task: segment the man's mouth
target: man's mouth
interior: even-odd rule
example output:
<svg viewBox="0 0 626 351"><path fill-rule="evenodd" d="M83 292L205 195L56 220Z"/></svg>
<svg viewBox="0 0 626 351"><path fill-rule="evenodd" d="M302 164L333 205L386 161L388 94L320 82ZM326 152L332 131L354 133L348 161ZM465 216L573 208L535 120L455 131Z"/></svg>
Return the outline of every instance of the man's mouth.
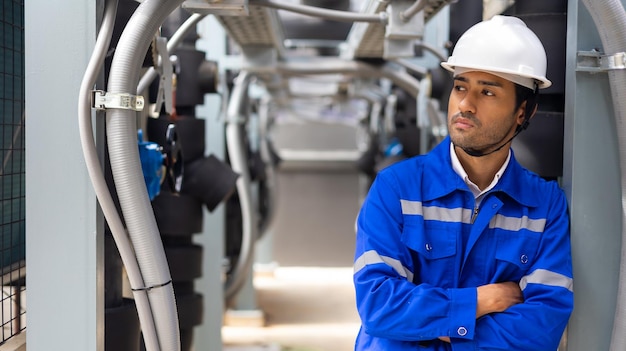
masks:
<svg viewBox="0 0 626 351"><path fill-rule="evenodd" d="M460 115L454 115L452 119L452 125L457 128L464 129L468 129L474 127L474 123L469 119Z"/></svg>

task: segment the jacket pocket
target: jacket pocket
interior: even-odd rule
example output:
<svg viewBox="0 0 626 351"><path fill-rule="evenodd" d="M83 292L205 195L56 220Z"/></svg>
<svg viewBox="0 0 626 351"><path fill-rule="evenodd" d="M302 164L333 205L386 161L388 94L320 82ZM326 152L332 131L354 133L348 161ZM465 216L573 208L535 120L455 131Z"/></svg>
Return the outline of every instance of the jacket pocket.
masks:
<svg viewBox="0 0 626 351"><path fill-rule="evenodd" d="M539 237L536 235L531 235L519 233L511 233L496 235L496 252L495 257L498 262L497 272L501 279L514 281L518 281L534 263L539 243Z"/></svg>
<svg viewBox="0 0 626 351"><path fill-rule="evenodd" d="M457 249L457 236L455 232L449 228L441 226L418 225L408 224L405 223L401 239L404 244L413 251L413 256L415 268L414 283L427 283L440 286L451 284L455 265Z"/></svg>

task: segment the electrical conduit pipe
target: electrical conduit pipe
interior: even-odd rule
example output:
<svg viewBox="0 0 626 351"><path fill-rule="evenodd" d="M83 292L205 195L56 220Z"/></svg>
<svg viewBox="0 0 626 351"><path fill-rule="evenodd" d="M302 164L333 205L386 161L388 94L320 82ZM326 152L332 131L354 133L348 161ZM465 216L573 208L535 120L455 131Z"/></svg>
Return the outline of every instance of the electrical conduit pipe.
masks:
<svg viewBox="0 0 626 351"><path fill-rule="evenodd" d="M113 176L123 214L144 280L145 286L153 313L160 349L164 351L180 351L179 325L174 293L170 273L159 232L143 178L137 147L136 120L136 113L131 110L113 108L107 111L107 125L108 147ZM128 22L119 40L111 66L107 93L135 93L143 60L152 39L167 16L181 4L183 0L146 0L140 4Z"/></svg>
<svg viewBox="0 0 626 351"><path fill-rule="evenodd" d="M259 237L262 237L269 228L270 228L275 217L275 212L277 196L276 174L274 161L272 157L269 138L271 98L266 94L261 100L261 104L259 110L259 150L262 160L267 166L265 170L266 172L266 182L268 190L267 198L268 206L268 212L262 226L259 229Z"/></svg>
<svg viewBox="0 0 626 351"><path fill-rule="evenodd" d="M616 308L610 347L610 351L621 351L626 350L626 133L623 126L626 122L626 69L615 69L608 72L614 109L620 159L622 206L622 235L620 268ZM610 55L626 51L626 13L623 6L619 0L607 0L603 1L591 0L583 0L584 4L589 11L595 23L601 38L605 54Z"/></svg>
<svg viewBox="0 0 626 351"><path fill-rule="evenodd" d="M225 282L224 293L227 300L233 298L243 285L246 277L250 272L252 262L253 246L258 231L256 213L252 206L252 199L250 187L251 180L247 162L242 126L247 119L239 113L248 91L249 84L252 76L248 71L242 71L236 79L227 110L226 123L226 144L232 170L240 175L236 182L236 187L239 198L242 215L242 240L240 254L229 279Z"/></svg>
<svg viewBox="0 0 626 351"><path fill-rule="evenodd" d="M93 128L91 118L90 91L94 85L103 64L105 56L109 46L114 26L117 9L117 0L107 0L101 25L94 49L81 84L78 103L78 121L81 143L86 165L98 200L116 243L122 261L126 269L131 288L136 289L144 286L143 278L140 271L133 248L108 189L99 160L93 134ZM158 350L158 339L155 328L150 305L146 291L142 290L134 290L133 295L143 335L145 345L147 350Z"/></svg>
<svg viewBox="0 0 626 351"><path fill-rule="evenodd" d="M314 64L305 60L301 62L295 60L276 63L275 72L285 76L300 75L342 74L363 77L385 78L390 80L399 87L416 99L419 91L419 81L408 73L405 69L400 69L391 64L384 64L379 66L359 61L330 58L317 59Z"/></svg>
<svg viewBox="0 0 626 351"><path fill-rule="evenodd" d="M263 6L280 10L284 10L309 16L318 17L323 19L344 22L366 22L387 24L388 20L388 16L386 12L383 11L377 14L366 14L322 8L322 7L311 6L298 4L294 4L290 2L283 2L272 0L250 0L248 5Z"/></svg>

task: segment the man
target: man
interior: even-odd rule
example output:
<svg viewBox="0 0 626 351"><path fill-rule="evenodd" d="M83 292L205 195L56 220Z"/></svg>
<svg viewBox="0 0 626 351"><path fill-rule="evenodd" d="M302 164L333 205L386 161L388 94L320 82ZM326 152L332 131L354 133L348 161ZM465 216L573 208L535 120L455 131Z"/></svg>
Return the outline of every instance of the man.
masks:
<svg viewBox="0 0 626 351"><path fill-rule="evenodd" d="M512 350L555 351L573 308L572 274L568 216L566 198L556 182L548 182L521 167L510 149L512 139L525 128L536 109L536 89L548 87L551 83L546 77L546 53L538 38L522 21L514 17L497 16L471 27L459 40L449 60L441 65L454 73L454 86L449 100L448 113L449 136L429 153L394 164L378 174L358 215L354 276L357 304L362 323L354 350Z"/></svg>

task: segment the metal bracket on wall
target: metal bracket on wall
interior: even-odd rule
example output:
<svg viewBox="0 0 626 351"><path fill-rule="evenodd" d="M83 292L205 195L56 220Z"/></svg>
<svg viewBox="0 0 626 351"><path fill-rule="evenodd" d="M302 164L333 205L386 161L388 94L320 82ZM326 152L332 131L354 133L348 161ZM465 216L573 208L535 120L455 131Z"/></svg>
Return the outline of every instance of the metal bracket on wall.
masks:
<svg viewBox="0 0 626 351"><path fill-rule="evenodd" d="M597 51L579 51L577 54L577 66L576 70L580 72L587 72L594 73L607 72L611 70L626 69L626 52L621 52L610 55L607 55Z"/></svg>

